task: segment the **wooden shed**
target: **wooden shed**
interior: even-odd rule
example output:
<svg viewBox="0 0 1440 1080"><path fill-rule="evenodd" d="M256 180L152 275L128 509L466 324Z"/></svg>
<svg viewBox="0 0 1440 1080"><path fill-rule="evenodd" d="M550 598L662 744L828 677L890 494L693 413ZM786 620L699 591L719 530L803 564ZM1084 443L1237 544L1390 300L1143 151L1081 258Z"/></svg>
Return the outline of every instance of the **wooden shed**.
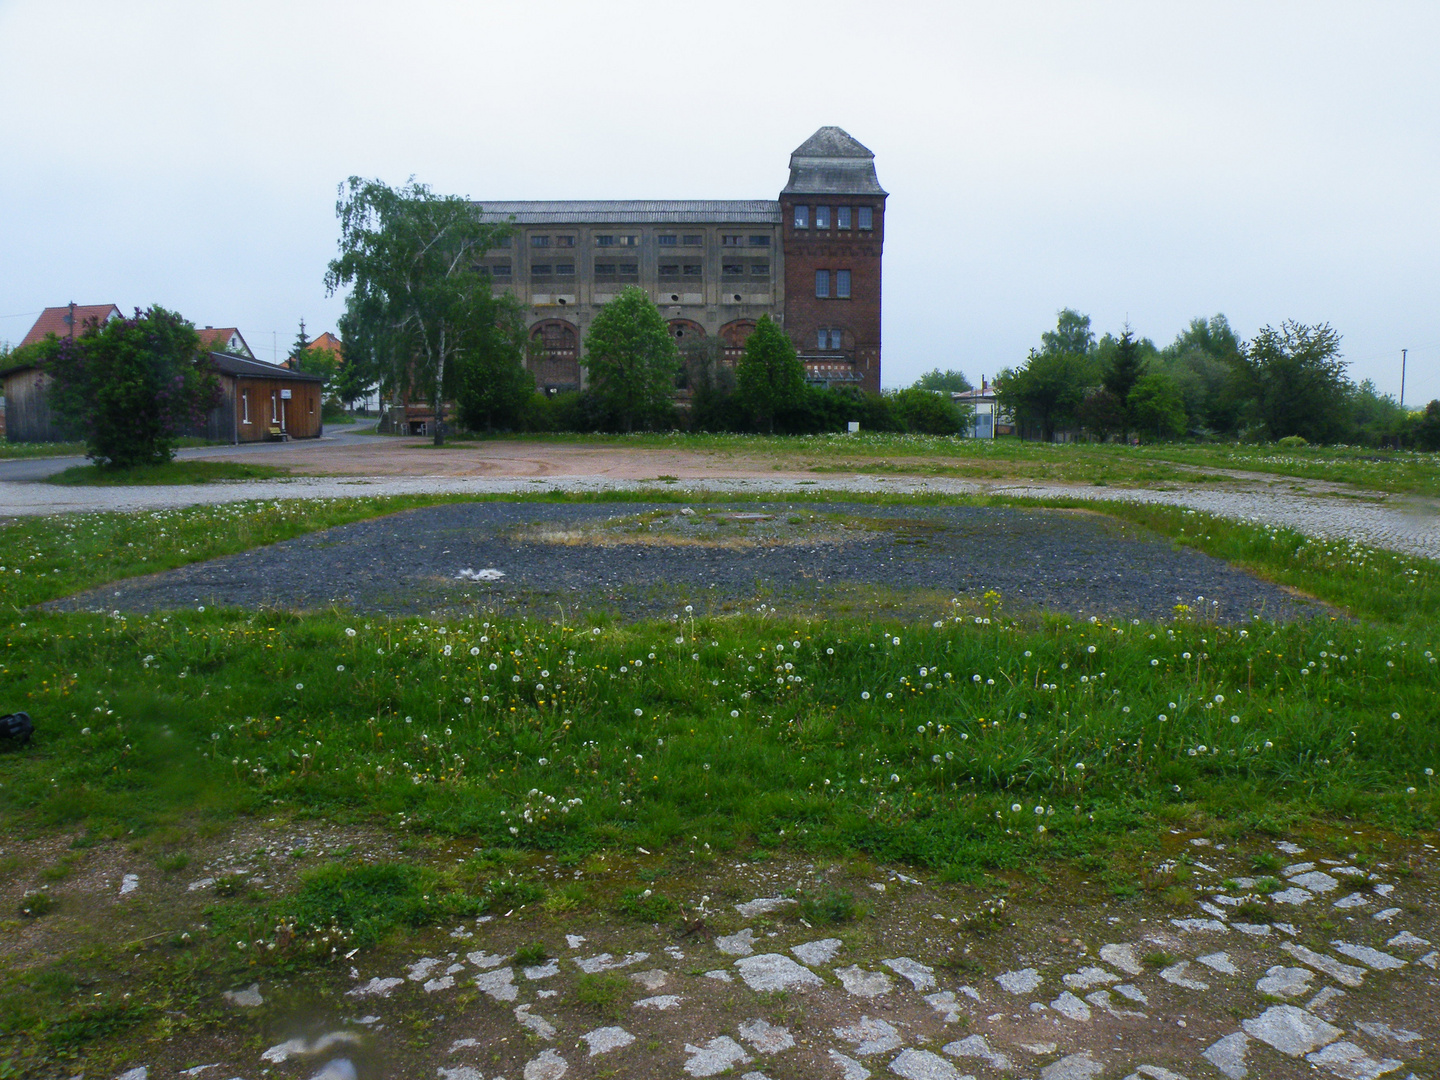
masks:
<svg viewBox="0 0 1440 1080"><path fill-rule="evenodd" d="M5 404L5 439L11 442L62 442L75 437L75 433L64 430L53 415L49 405L49 377L36 365L22 365L0 372L0 376Z"/></svg>
<svg viewBox="0 0 1440 1080"><path fill-rule="evenodd" d="M323 378L257 360L221 353L212 353L211 358L220 380L222 397L219 405L208 415L204 431L194 433L213 441L241 443L277 438L319 438L323 431L322 414Z"/></svg>

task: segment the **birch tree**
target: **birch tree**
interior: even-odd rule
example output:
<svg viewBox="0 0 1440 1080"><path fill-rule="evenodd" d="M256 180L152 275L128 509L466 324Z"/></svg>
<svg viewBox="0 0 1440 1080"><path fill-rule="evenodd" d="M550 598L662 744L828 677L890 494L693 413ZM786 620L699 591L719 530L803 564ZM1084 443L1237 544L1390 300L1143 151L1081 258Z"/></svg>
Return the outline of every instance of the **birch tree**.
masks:
<svg viewBox="0 0 1440 1080"><path fill-rule="evenodd" d="M453 385L454 371L477 324L494 316L489 277L480 270L478 260L509 231L508 225L484 222L481 207L459 196L441 196L412 179L397 190L380 181L352 177L342 186L335 209L341 225L340 256L330 262L325 280L328 295L350 287L343 324L347 353L372 360L390 385L428 399L434 415L434 444L443 446L445 400Z"/></svg>

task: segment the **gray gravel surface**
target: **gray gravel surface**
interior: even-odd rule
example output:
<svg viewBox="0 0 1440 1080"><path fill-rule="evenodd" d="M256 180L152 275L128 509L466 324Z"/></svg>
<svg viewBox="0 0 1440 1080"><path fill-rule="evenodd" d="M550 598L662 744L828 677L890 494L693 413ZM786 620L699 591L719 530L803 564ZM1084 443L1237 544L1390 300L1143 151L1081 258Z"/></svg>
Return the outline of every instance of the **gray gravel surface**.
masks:
<svg viewBox="0 0 1440 1080"><path fill-rule="evenodd" d="M542 526L568 530L653 509L679 514L675 505L503 503L446 504L347 525L255 550L105 587L50 605L57 609L142 611L207 606L338 608L389 614L504 611L553 618L563 610L600 608L625 618L671 614L692 603L701 614L766 604L914 615L943 615L952 596L978 600L987 589L1000 593L1008 609L1039 607L1078 616L1169 618L1180 601L1233 621L1255 613L1282 620L1322 610L1217 560L1100 517L1070 512L954 507L883 508L851 504L735 504L735 512L804 516L828 514L875 523L852 539L793 537L786 542L737 548L646 543L554 543L523 535ZM477 582L458 579L461 570L500 570L504 578Z"/></svg>

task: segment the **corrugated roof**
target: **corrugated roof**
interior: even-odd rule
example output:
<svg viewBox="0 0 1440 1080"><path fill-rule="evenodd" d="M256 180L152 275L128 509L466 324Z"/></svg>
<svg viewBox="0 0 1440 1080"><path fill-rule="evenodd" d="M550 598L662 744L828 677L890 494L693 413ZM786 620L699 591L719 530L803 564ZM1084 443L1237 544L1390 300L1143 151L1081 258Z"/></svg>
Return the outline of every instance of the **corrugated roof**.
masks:
<svg viewBox="0 0 1440 1080"><path fill-rule="evenodd" d="M482 207L486 221L505 221L513 218L517 224L631 225L658 224L734 224L779 225L781 220L778 202L767 200L557 200L489 201L480 200L477 204Z"/></svg>
<svg viewBox="0 0 1440 1080"><path fill-rule="evenodd" d="M289 369L262 361L240 357L220 352L210 352L211 359L217 371L229 375L294 381L325 382L322 377Z"/></svg>
<svg viewBox="0 0 1440 1080"><path fill-rule="evenodd" d="M790 161L790 179L781 194L887 194L879 184L874 165L874 154L839 127L827 126L821 128L792 153Z"/></svg>
<svg viewBox="0 0 1440 1080"><path fill-rule="evenodd" d="M801 145L792 152L792 156L807 157L841 158L852 157L873 160L873 153L841 128L837 126L823 126Z"/></svg>
<svg viewBox="0 0 1440 1080"><path fill-rule="evenodd" d="M21 347L42 341L51 332L60 338L71 335L72 325L70 321L71 309L69 305L45 308L21 343ZM75 336L79 336L92 320L98 324L121 315L120 309L114 304L96 305L75 305L73 327Z"/></svg>

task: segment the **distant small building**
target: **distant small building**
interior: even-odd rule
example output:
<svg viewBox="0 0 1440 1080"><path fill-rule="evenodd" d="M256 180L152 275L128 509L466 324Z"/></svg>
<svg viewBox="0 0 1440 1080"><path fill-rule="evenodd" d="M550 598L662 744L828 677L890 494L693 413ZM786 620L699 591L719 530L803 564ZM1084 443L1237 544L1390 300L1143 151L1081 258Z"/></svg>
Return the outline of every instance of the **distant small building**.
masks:
<svg viewBox="0 0 1440 1080"><path fill-rule="evenodd" d="M952 392L952 400L957 404L971 406L973 410L970 430L965 433L973 438L993 438L1000 435L1011 435L1015 433L1013 418L1002 410L993 386L982 376L981 387L962 392Z"/></svg>
<svg viewBox="0 0 1440 1080"><path fill-rule="evenodd" d="M58 338L78 337L92 324L99 326L123 315L118 306L113 304L93 305L78 305L73 302L65 306L45 308L20 344L20 348L41 342L52 333Z"/></svg>
<svg viewBox="0 0 1440 1080"><path fill-rule="evenodd" d="M237 443L262 441L278 438L319 438L323 432L322 402L323 378L251 358L212 352L211 359L219 377L222 402L208 415L204 429L192 433L213 441Z"/></svg>
<svg viewBox="0 0 1440 1080"><path fill-rule="evenodd" d="M196 330L204 347L214 352L253 359L254 355L238 329L234 327L218 327L206 326Z"/></svg>
<svg viewBox="0 0 1440 1080"><path fill-rule="evenodd" d="M73 436L63 430L51 413L48 392L49 378L36 364L22 363L0 372L0 384L5 406L3 430L6 440L13 442L60 442ZM91 325L98 326L123 315L115 304L78 305L73 302L65 306L45 308L20 344L21 348L41 343L50 335L60 338L80 337Z"/></svg>

